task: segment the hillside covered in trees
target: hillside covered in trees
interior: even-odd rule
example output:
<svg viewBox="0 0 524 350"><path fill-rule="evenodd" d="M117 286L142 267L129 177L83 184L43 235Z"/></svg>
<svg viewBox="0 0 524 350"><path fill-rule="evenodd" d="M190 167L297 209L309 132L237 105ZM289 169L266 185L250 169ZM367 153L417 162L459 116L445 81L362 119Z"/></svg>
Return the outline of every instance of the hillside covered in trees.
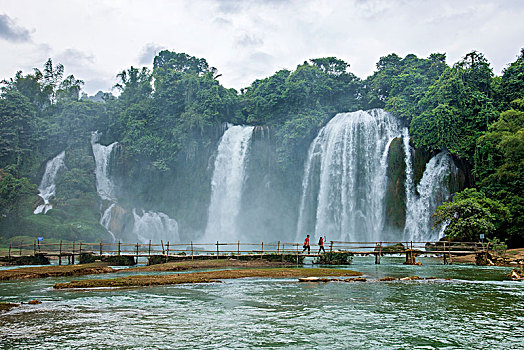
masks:
<svg viewBox="0 0 524 350"><path fill-rule="evenodd" d="M211 163L225 123L252 125L269 132L270 146L263 150L272 190L268 203L279 203L278 209L268 204L266 221L271 230L295 230L301 183L309 146L321 128L338 113L363 109L382 108L396 115L409 129L412 146L418 151L430 154L445 148L451 153L457 166L464 172L463 190L435 211L436 221L448 223L445 233L450 239L476 241L480 233L506 241L513 246L524 246L524 219L524 49L499 77L494 75L489 63L481 53L473 51L451 66L447 66L445 54L435 53L426 58L419 58L412 54L402 57L392 54L380 58L372 75L363 80L350 73L350 64L333 57L313 59L298 65L294 71L281 70L238 91L224 87L218 82L219 72L204 59L165 50L154 58L153 69L130 67L117 75L118 97L100 91L95 97L82 94L83 81L73 76L63 77L64 66L48 60L42 70L35 68L32 73L19 72L13 77L2 82L0 107L0 244L19 236L40 236L71 240L98 241L107 239L107 231L100 223L101 200L97 194L91 138L93 131L101 132L100 142L105 145L118 142L118 156L111 168L119 189L119 204L163 212L179 221L182 241L186 241L205 228L210 192ZM52 208L47 214L32 214L41 201L37 189L48 161L65 150L65 168L58 174ZM281 229L271 222L276 216L284 223Z"/></svg>

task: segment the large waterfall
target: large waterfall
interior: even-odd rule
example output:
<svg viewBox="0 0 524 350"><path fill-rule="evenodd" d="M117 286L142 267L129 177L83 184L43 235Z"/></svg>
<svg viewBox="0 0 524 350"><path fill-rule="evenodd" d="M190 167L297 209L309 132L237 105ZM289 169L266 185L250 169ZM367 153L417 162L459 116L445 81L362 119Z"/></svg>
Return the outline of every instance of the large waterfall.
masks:
<svg viewBox="0 0 524 350"><path fill-rule="evenodd" d="M416 189L412 189L407 193L406 218L406 223L404 231L404 240L417 241L434 241L440 239L443 231L439 228L432 228L433 221L431 217L437 206L449 199L450 195L449 186L450 180L450 176L456 175L458 170L448 152L442 151L431 159L427 164L421 180Z"/></svg>
<svg viewBox="0 0 524 350"><path fill-rule="evenodd" d="M231 242L242 238L237 229L237 217L239 213L241 204L242 191L245 179L245 173L246 159L252 136L254 127L250 126L231 126L225 132L220 141L217 152L211 184L212 188L211 200L208 212L208 219L205 234L203 239L205 242L226 241Z"/></svg>
<svg viewBox="0 0 524 350"><path fill-rule="evenodd" d="M389 239L423 241L435 240L439 238L439 229L431 229L431 215L438 205L449 198L449 175L457 171L450 156L446 151L440 153L430 160L419 184L415 186L412 154L407 128L402 127L396 117L380 109L338 114L322 129L311 144L305 166L296 236L297 241L301 239L307 234L313 234L315 240L320 236L327 235L331 240L352 241L383 241ZM403 184L406 196L405 203L398 203L394 205L405 205L406 222L403 230L385 227L385 198L388 180L387 173L389 149L394 138L401 138L404 151L405 180Z"/></svg>
<svg viewBox="0 0 524 350"><path fill-rule="evenodd" d="M401 135L401 129L397 119L392 115L379 109L375 110L338 114L320 131L310 147L303 180L303 189L297 229L297 240L306 234L326 235L332 240L363 241L379 240L384 220L384 198L386 187L386 171L388 148L392 140Z"/></svg>
<svg viewBox="0 0 524 350"><path fill-rule="evenodd" d="M43 199L44 203L40 205L34 210L34 214L47 213L48 210L52 209L52 206L49 201L51 198L55 196L56 184L56 177L59 171L64 165L65 151L63 151L47 162L46 166L45 171L40 184L38 188L39 192L39 196Z"/></svg>

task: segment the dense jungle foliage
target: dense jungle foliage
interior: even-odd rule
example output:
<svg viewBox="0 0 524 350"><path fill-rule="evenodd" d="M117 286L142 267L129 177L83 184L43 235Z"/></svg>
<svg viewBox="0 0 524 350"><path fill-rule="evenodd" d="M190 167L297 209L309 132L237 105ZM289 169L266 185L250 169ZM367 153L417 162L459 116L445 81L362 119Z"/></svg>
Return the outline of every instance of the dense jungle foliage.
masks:
<svg viewBox="0 0 524 350"><path fill-rule="evenodd" d="M454 201L439 208L436 213L438 222L450 222L446 234L456 240L476 240L480 233L505 240L511 245L524 246L524 200L522 196L524 165L524 48L515 62L504 69L502 76L494 76L489 63L481 53L473 51L452 66L447 66L445 54L435 53L424 59L411 54L403 58L393 53L380 59L373 74L363 81L350 72L348 63L333 57L312 59L301 64L293 71L282 70L241 90L227 89L219 83L217 70L204 59L165 50L154 58L153 69L130 67L117 75L118 97L100 91L95 97L82 94L83 81L73 76L63 77L64 67L48 60L42 68L26 74L19 72L12 78L2 82L0 107L0 243L19 235L55 237L63 239L92 241L102 239L106 233L100 223L100 201L96 193L93 156L90 144L91 131L97 130L103 133L102 143L120 142L119 157L113 175L121 187L133 190L120 193L120 201L138 203L143 207L164 211L174 217L184 217L183 227L201 227L209 199L210 161L225 123L258 125L269 128L275 153L275 187L283 192L291 212L299 201L301 177L309 145L321 127L337 113L372 108L384 108L400 117L409 126L413 146L428 151L447 149L471 176L470 188L457 194ZM45 215L33 215L33 209L42 202L36 193L46 162L66 149L66 168L58 175L54 208Z"/></svg>

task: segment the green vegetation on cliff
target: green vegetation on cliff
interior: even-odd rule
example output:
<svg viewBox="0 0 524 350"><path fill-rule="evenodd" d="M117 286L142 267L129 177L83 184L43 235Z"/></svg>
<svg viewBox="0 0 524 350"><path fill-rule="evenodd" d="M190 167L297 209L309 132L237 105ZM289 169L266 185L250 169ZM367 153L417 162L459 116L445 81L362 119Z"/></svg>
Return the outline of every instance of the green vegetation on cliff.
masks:
<svg viewBox="0 0 524 350"><path fill-rule="evenodd" d="M256 125L269 132L269 147L257 149L264 157L263 173L248 180L252 198L259 194L253 186L263 182L271 185L270 207L262 220L268 222L275 218L287 223L284 231L294 230L304 164L309 146L319 129L337 113L372 108L384 108L400 117L409 128L416 154L414 167L415 183L419 181L428 157L443 148L449 150L470 179L464 184L476 187L476 192L465 192L437 212L440 219L475 207L477 217L486 220L476 229L466 229L465 223L473 216L459 215L456 224L448 226L447 234L457 239L474 238L480 233L505 239L514 246L524 244L521 230L524 204L522 196L523 178L524 52L505 69L501 77L494 76L488 61L481 53L473 51L451 67L446 64L444 54L435 53L426 58L419 58L412 54L402 57L392 54L380 58L375 72L363 81L349 71L349 64L334 57L312 59L299 65L293 70L281 70L266 78L257 80L239 92L224 87L219 83L217 70L204 59L165 50L155 57L152 69L131 67L117 74L119 97L99 92L98 99L80 98L83 82L72 75L63 78L64 67L48 60L42 68L25 75L21 72L3 83L0 103L0 236L7 237L22 235L40 235L72 240L100 240L108 236L100 223L100 200L96 192L93 156L90 143L91 131L102 131L102 144L119 141L118 156L110 173L120 187L134 190L119 192L119 204L132 203L138 207L162 211L178 219L181 226L192 232L201 232L204 228L211 187L211 162L225 122ZM36 190L48 161L65 150L65 167L58 172L53 208L45 215L34 215L33 210L41 202ZM390 194L387 198L390 224L401 228L404 218L397 212L403 199L400 142L392 143L397 156L389 159Z"/></svg>

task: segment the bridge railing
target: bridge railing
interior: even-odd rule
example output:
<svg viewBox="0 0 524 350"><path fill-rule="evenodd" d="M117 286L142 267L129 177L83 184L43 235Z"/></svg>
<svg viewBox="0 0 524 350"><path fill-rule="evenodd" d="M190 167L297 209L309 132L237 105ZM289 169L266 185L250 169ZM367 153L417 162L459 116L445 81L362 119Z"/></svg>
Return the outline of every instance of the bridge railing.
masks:
<svg viewBox="0 0 524 350"><path fill-rule="evenodd" d="M302 243L290 242L262 242L258 243L232 242L218 242L209 243L193 242L185 243L165 241L156 244L150 241L146 243L104 242L95 243L75 242L45 243L36 241L32 244L10 244L8 256L33 255L37 253L53 256L77 255L83 253L91 253L95 255L132 255L141 257L159 255L169 256L184 255L212 255L221 256L273 254L301 254L303 250ZM393 242L363 242L329 241L324 244L325 251L337 252L336 251L359 253L390 254L405 252L406 249L417 251L421 253L433 253L437 254L450 253L470 253L489 250L489 245L478 242L417 242L413 241ZM319 251L319 244L310 244L311 253Z"/></svg>

